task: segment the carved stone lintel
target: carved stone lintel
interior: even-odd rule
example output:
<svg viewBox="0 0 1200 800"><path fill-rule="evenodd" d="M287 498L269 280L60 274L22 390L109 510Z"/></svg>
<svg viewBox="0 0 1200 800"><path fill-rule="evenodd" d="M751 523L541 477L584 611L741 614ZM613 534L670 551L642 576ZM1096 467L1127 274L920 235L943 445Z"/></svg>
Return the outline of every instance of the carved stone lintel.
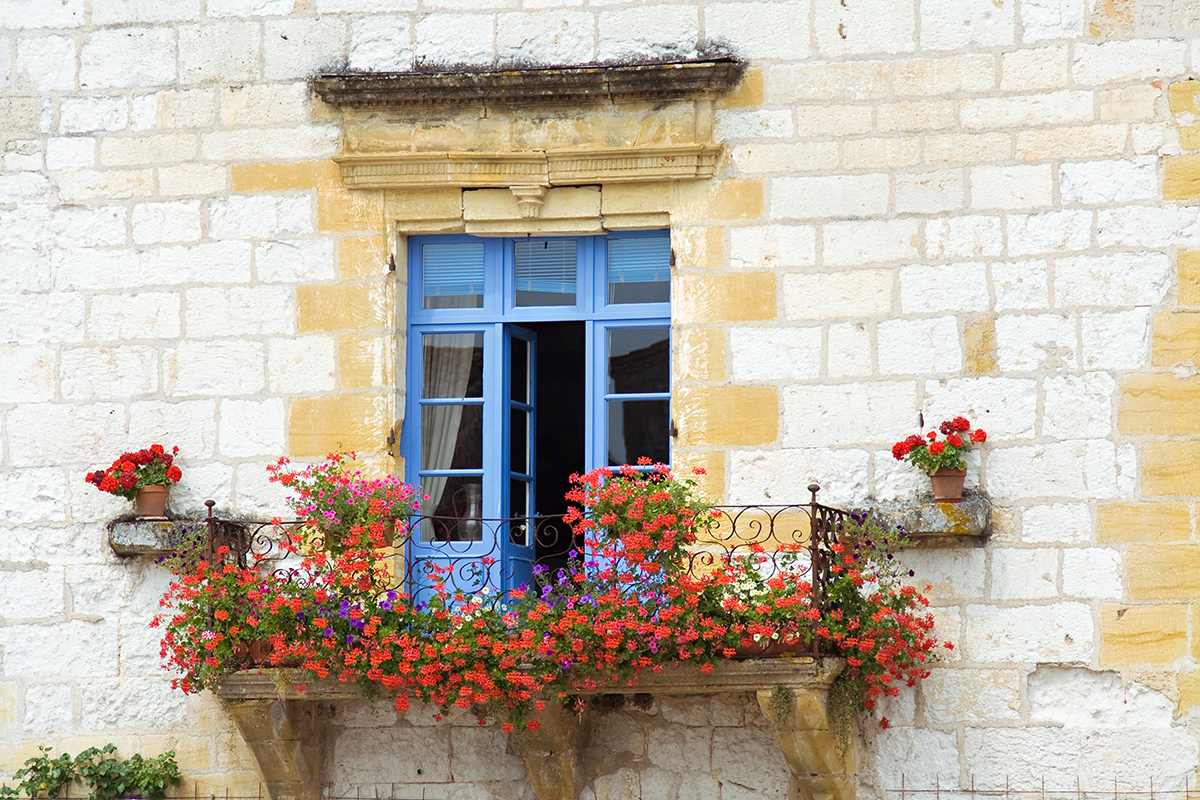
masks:
<svg viewBox="0 0 1200 800"><path fill-rule="evenodd" d="M537 218L545 201L547 187L539 185L514 185L509 188L516 199L519 213L522 218Z"/></svg>
<svg viewBox="0 0 1200 800"><path fill-rule="evenodd" d="M828 718L828 685L810 687L801 691L791 691L782 696L771 690L758 690L757 697L760 708L769 721L789 769L789 800L854 800L856 792L854 751L849 747L842 749L830 730Z"/></svg>
<svg viewBox="0 0 1200 800"><path fill-rule="evenodd" d="M228 707L240 733L251 749L258 763L271 800L322 800L324 754L322 745L330 713L327 705L297 700L265 698L231 703Z"/></svg>

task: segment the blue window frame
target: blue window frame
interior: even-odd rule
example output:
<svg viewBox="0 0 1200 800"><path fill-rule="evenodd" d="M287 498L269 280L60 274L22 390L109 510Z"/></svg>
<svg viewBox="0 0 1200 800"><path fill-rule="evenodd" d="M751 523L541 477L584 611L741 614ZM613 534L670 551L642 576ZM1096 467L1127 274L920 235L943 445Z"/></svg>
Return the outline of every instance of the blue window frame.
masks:
<svg viewBox="0 0 1200 800"><path fill-rule="evenodd" d="M421 512L437 519L424 521L412 544L415 558L442 558L450 546L458 559L491 556L503 562L492 587L503 590L529 580L537 554L529 523L513 522L496 543L482 521L532 517L549 512L538 503L538 438L552 426L573 425L582 432L580 469L633 462L640 456L669 461L670 393L670 243L668 231L638 231L574 237L479 238L466 235L414 236L408 241L409 271L406 406L400 441L408 478L430 497ZM564 423L560 405L539 410L537 386L549 387L560 375L582 385L578 419Z"/></svg>

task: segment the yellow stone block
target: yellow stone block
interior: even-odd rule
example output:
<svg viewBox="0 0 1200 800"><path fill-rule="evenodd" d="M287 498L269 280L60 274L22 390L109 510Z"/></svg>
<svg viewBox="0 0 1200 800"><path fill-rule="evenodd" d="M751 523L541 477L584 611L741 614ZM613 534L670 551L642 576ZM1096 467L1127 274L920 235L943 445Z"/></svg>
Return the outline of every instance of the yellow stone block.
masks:
<svg viewBox="0 0 1200 800"><path fill-rule="evenodd" d="M1036 161L1041 159L1112 155L1121 155L1128 133L1128 126L1110 124L1045 129L1023 130L1016 132L1016 152L1019 159L1027 161Z"/></svg>
<svg viewBox="0 0 1200 800"><path fill-rule="evenodd" d="M779 403L775 387L717 386L694 386L678 389L674 405L679 436L676 441L681 446L711 445L718 446L730 445L743 446L766 444L776 441L778 433Z"/></svg>
<svg viewBox="0 0 1200 800"><path fill-rule="evenodd" d="M1191 125L1187 126L1180 126L1177 128L1180 146L1184 150L1193 150L1200 149L1200 125Z"/></svg>
<svg viewBox="0 0 1200 800"><path fill-rule="evenodd" d="M346 279L377 277L386 273L388 258L390 251L388 236L346 237L338 243L338 255L339 277ZM397 270L405 269L405 265L397 258Z"/></svg>
<svg viewBox="0 0 1200 800"><path fill-rule="evenodd" d="M290 401L290 454L295 457L322 456L329 452L354 450L363 453L375 453L385 451L388 432L393 419L391 396L386 394L342 394L311 398L298 398Z"/></svg>
<svg viewBox="0 0 1200 800"><path fill-rule="evenodd" d="M1099 96L1100 120L1105 121L1140 121L1153 119L1155 115L1155 105L1162 92L1150 85L1138 85L1123 88L1100 91Z"/></svg>
<svg viewBox="0 0 1200 800"><path fill-rule="evenodd" d="M1200 113L1200 103L1198 99L1200 95L1200 81L1187 80L1170 84L1168 88L1168 101L1171 114L1190 113L1195 114Z"/></svg>
<svg viewBox="0 0 1200 800"><path fill-rule="evenodd" d="M1187 608L1184 604L1168 605L1138 606L1104 605L1101 610L1101 647L1100 660L1102 664L1170 663L1187 652Z"/></svg>
<svg viewBox="0 0 1200 800"><path fill-rule="evenodd" d="M773 273L752 272L754 273L696 274L677 276L673 282L672 302L674 319L677 323L734 322L776 319L779 315L776 293L776 279Z"/></svg>
<svg viewBox="0 0 1200 800"><path fill-rule="evenodd" d="M1200 306L1200 249L1179 251L1177 261L1178 285L1178 304L1185 306Z"/></svg>
<svg viewBox="0 0 1200 800"><path fill-rule="evenodd" d="M1180 364L1200 365L1200 313L1192 312L1175 312L1165 311L1155 315L1152 345L1152 362L1153 366L1170 367Z"/></svg>
<svg viewBox="0 0 1200 800"><path fill-rule="evenodd" d="M379 283L323 284L302 285L297 288L297 327L300 332L319 331L352 331L378 329L389 326L391 319L389 296L386 286Z"/></svg>
<svg viewBox="0 0 1200 800"><path fill-rule="evenodd" d="M1191 200L1200 198L1200 155L1182 155L1174 156L1168 155L1163 157L1163 181L1162 188L1164 200Z"/></svg>
<svg viewBox="0 0 1200 800"><path fill-rule="evenodd" d="M1171 373L1130 374L1122 381L1120 403L1118 415L1119 429L1124 434L1140 435L1152 434L1171 435L1200 433L1200 378L1178 379Z"/></svg>
<svg viewBox="0 0 1200 800"><path fill-rule="evenodd" d="M695 479L703 496L710 502L719 503L724 497L726 471L725 464L725 453L721 451L705 450L672 454L673 468L678 476ZM703 474L697 475L692 471L696 469L704 470Z"/></svg>
<svg viewBox="0 0 1200 800"><path fill-rule="evenodd" d="M739 83L733 90L717 99L713 105L717 108L733 108L756 107L762 105L764 84L762 70L758 67L750 67L745 70Z"/></svg>
<svg viewBox="0 0 1200 800"><path fill-rule="evenodd" d="M676 382L700 382L723 381L726 376L726 368L724 356L725 344L724 328L716 327L701 327L677 326L672 333L672 346Z"/></svg>
<svg viewBox="0 0 1200 800"><path fill-rule="evenodd" d="M996 367L995 348L996 342L995 323L993 317L987 316L967 325L964 330L964 347L966 366L966 371L971 374L986 374L992 372Z"/></svg>
<svg viewBox="0 0 1200 800"><path fill-rule="evenodd" d="M677 203L672 214L672 221L677 224L685 224L690 221L744 219L756 219L762 216L764 209L763 181L758 179L727 179L719 181L692 181L679 183Z"/></svg>
<svg viewBox="0 0 1200 800"><path fill-rule="evenodd" d="M607 184L602 187L601 200L601 211L602 215L617 214L634 214L657 213L671 209L674 197L673 184L668 182Z"/></svg>
<svg viewBox="0 0 1200 800"><path fill-rule="evenodd" d="M383 190L348 190L340 182L336 185L324 185L318 191L317 204L318 230L322 232L337 232L386 231L383 196Z"/></svg>
<svg viewBox="0 0 1200 800"><path fill-rule="evenodd" d="M463 216L462 199L462 189L454 187L422 189L398 189L385 191L384 204L386 219L400 221L400 229L404 230L404 221L445 220L461 220Z"/></svg>
<svg viewBox="0 0 1200 800"><path fill-rule="evenodd" d="M1200 545L1144 545L1128 550L1127 557L1128 597L1137 600L1168 600L1200 598Z"/></svg>
<svg viewBox="0 0 1200 800"><path fill-rule="evenodd" d="M1099 505L1097 509L1097 525L1098 539L1101 544L1185 542L1189 540L1191 533L1190 505L1182 502L1142 502L1138 503L1110 503Z"/></svg>
<svg viewBox="0 0 1200 800"><path fill-rule="evenodd" d="M899 137L868 138L847 140L843 144L843 166L848 169L891 168L915 165L920 162L920 138L915 136Z"/></svg>
<svg viewBox="0 0 1200 800"><path fill-rule="evenodd" d="M693 267L720 268L726 266L725 235L725 228L718 226L694 226L690 227L679 227L671 229L671 242L677 266L682 269Z"/></svg>
<svg viewBox="0 0 1200 800"><path fill-rule="evenodd" d="M156 734L141 737L140 752L149 755L162 753L174 749L182 773L186 775L210 770L213 766L214 750L214 736L187 736L172 734Z"/></svg>
<svg viewBox="0 0 1200 800"><path fill-rule="evenodd" d="M1186 712L1191 706L1200 706L1200 669L1178 674L1178 707L1181 712Z"/></svg>
<svg viewBox="0 0 1200 800"><path fill-rule="evenodd" d="M1164 442L1148 442L1143 445L1142 460L1142 490L1144 496L1200 495L1200 441L1168 441Z"/></svg>
<svg viewBox="0 0 1200 800"><path fill-rule="evenodd" d="M17 706L17 685L12 682L4 682L0 684L0 730L18 721L17 720L16 710Z"/></svg>
<svg viewBox="0 0 1200 800"><path fill-rule="evenodd" d="M955 133L925 137L925 164L954 163L981 163L1008 159L1012 150L1012 145L1009 135L1004 133L959 134Z"/></svg>
<svg viewBox="0 0 1200 800"><path fill-rule="evenodd" d="M339 385L343 388L391 388L394 384L394 348L390 338L379 336L348 335L339 338L338 351L338 375Z"/></svg>
<svg viewBox="0 0 1200 800"><path fill-rule="evenodd" d="M312 162L235 164L231 166L232 190L238 192L295 191L316 189L333 182L341 182L340 170L337 164L330 160Z"/></svg>

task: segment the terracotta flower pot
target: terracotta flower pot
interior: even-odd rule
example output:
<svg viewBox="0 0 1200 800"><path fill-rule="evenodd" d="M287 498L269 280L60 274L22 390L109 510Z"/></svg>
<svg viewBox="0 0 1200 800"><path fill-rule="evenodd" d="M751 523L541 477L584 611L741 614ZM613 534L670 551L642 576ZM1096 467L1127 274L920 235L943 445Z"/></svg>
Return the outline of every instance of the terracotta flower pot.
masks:
<svg viewBox="0 0 1200 800"><path fill-rule="evenodd" d="M952 469L943 467L930 475L933 488L934 502L956 503L961 502L966 473L966 469Z"/></svg>
<svg viewBox="0 0 1200 800"><path fill-rule="evenodd" d="M155 517L164 518L169 495L169 487L161 485L148 485L137 491L134 500L137 517Z"/></svg>

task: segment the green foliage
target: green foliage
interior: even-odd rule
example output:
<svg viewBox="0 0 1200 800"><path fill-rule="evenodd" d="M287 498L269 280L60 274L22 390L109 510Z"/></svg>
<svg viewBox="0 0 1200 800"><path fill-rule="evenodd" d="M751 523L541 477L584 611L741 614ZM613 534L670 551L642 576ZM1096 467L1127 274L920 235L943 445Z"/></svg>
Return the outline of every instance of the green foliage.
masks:
<svg viewBox="0 0 1200 800"><path fill-rule="evenodd" d="M51 749L40 745L41 755L27 760L24 767L16 771L13 777L20 781L16 787L0 786L0 798L37 797L43 793L49 798L57 798L63 787L75 783L85 784L92 789L88 800L121 800L133 797L149 800L163 800L168 787L181 785L181 777L174 751L169 751L153 758L144 758L140 753L123 760L116 757L116 746L110 743L101 748L91 747L72 759L66 752L52 759L49 754Z"/></svg>

